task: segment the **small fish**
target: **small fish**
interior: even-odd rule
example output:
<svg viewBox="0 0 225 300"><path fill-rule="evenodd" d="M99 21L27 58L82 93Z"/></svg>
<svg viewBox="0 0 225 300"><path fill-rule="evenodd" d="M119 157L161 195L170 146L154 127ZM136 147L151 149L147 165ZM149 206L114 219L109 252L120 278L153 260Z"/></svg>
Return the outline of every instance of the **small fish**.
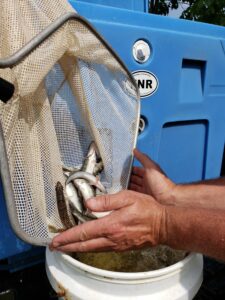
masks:
<svg viewBox="0 0 225 300"><path fill-rule="evenodd" d="M87 155L84 160L83 165L79 168L69 167L63 165L63 171L66 178L65 188L67 199L69 204L70 212L74 217L75 219L82 223L92 219L96 219L96 216L86 209L84 204L86 200L96 196L96 190L106 194L106 189L102 184L97 176L103 169L103 163L99 154L99 152L94 142L92 142L89 147Z"/></svg>
<svg viewBox="0 0 225 300"><path fill-rule="evenodd" d="M73 203L73 204L78 210L78 211L82 212L84 209L83 202L81 201L77 191L73 184L74 183L68 183L67 185L66 183L65 189L68 201Z"/></svg>
<svg viewBox="0 0 225 300"><path fill-rule="evenodd" d="M92 220L97 219L96 216L92 215L91 213L85 214L82 213L78 211L76 207L72 204L74 203L70 203L70 207L72 215L74 216L78 223L78 220L81 224L82 223Z"/></svg>
<svg viewBox="0 0 225 300"><path fill-rule="evenodd" d="M91 185L84 179L77 179L73 181L73 183L77 189L78 190L78 194L79 192L83 198L84 201L88 200L90 198L95 197L95 192Z"/></svg>
<svg viewBox="0 0 225 300"><path fill-rule="evenodd" d="M106 191L104 187L97 177L96 177L93 175L86 172L80 171L76 171L78 172L74 172L67 178L66 183L67 184L71 182L72 180L74 183L75 184L76 179L85 179L90 184L94 186L100 190L101 192L105 193Z"/></svg>
<svg viewBox="0 0 225 300"><path fill-rule="evenodd" d="M80 169L75 167L71 167L64 165L62 165L62 170L63 168L64 173L69 173L77 171L81 170Z"/></svg>
<svg viewBox="0 0 225 300"><path fill-rule="evenodd" d="M60 219L62 223L65 227L67 229L71 228L76 224L73 224L69 216L69 214L67 208L66 201L64 196L63 187L61 183L59 182L58 181L55 188L56 192L57 205Z"/></svg>
<svg viewBox="0 0 225 300"><path fill-rule="evenodd" d="M104 168L104 166L102 160L100 162L96 163L96 164L93 171L93 175L95 176L102 172Z"/></svg>
<svg viewBox="0 0 225 300"><path fill-rule="evenodd" d="M86 180L81 178L77 178L76 180L68 181L69 177L68 176L68 172L64 172L65 177L67 178L65 186L66 186L66 192L69 203L73 205L80 213L85 213L85 215L88 214L88 210L85 208L84 203L86 200L95 196L95 191L92 187Z"/></svg>
<svg viewBox="0 0 225 300"><path fill-rule="evenodd" d="M77 179L73 181L73 183L77 189L78 190L78 194L80 194L84 205L85 201L96 196L95 191L91 185L84 179ZM84 214L86 215L90 212L89 209L85 208L83 211Z"/></svg>
<svg viewBox="0 0 225 300"><path fill-rule="evenodd" d="M91 142L90 146L89 146L87 155L84 160L83 164L80 170L88 173L93 174L95 166L98 161L98 153L99 153L95 143L93 142Z"/></svg>

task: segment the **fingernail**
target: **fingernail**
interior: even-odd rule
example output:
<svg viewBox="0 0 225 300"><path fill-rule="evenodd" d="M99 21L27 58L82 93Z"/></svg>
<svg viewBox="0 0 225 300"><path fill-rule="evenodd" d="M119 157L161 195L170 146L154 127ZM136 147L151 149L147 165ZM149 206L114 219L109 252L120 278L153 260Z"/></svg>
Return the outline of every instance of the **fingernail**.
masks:
<svg viewBox="0 0 225 300"><path fill-rule="evenodd" d="M52 248L56 248L60 246L60 243L58 242L52 242Z"/></svg>

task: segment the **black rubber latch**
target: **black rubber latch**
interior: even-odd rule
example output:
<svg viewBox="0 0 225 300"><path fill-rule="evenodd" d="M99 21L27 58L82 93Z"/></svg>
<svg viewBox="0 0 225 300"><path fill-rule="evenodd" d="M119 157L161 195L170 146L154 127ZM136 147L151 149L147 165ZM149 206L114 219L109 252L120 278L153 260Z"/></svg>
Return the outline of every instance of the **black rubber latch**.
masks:
<svg viewBox="0 0 225 300"><path fill-rule="evenodd" d="M8 99L9 101L10 99L13 95L15 88L13 84L0 77L0 100L4 102L5 103L7 103Z"/></svg>

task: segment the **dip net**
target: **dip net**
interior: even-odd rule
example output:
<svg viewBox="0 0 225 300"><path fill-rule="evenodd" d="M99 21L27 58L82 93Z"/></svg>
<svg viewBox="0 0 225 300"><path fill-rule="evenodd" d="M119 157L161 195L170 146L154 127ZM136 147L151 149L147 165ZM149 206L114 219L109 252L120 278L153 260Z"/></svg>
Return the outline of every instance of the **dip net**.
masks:
<svg viewBox="0 0 225 300"><path fill-rule="evenodd" d="M66 184L62 167L75 168L81 166L91 141L95 142L104 165L101 180L108 193L115 193L127 187L132 163L132 151L136 143L139 120L139 97L136 85L132 77L120 59L88 22L75 13L67 1L17 0L1 0L0 5L1 24L0 29L0 82L2 86L0 90L1 174L9 217L12 227L19 237L32 244L47 245L54 235L49 228L62 228L56 202L56 183Z"/></svg>

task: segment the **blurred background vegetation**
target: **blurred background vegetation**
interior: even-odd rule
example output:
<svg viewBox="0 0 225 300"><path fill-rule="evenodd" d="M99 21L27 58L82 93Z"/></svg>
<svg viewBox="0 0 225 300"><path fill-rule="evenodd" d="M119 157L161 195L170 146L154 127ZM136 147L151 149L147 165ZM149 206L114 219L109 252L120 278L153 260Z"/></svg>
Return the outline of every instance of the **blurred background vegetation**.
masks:
<svg viewBox="0 0 225 300"><path fill-rule="evenodd" d="M165 15L165 16L169 14L171 10L179 9L181 12L180 18L185 19L203 22L218 25L225 26L225 0L190 0L186 1L182 0L169 0L171 1L163 0L149 0L149 13L157 14L161 15ZM181 9L183 4L185 8Z"/></svg>

